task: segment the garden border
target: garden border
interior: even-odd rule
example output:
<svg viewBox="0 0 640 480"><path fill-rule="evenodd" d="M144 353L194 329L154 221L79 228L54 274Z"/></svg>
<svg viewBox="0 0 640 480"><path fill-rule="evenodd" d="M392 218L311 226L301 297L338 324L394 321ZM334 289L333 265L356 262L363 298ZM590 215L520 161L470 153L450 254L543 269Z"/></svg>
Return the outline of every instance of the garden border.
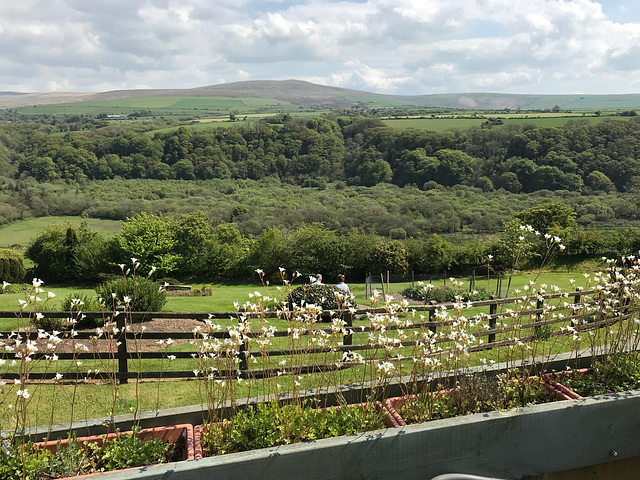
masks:
<svg viewBox="0 0 640 480"><path fill-rule="evenodd" d="M209 478L259 478L263 480L362 479L401 478L405 480L423 480L453 471L513 479L589 466L640 456L640 442L637 438L640 420L636 413L640 407L640 390L525 407L502 412L492 412L328 439L139 469L132 473L120 472L104 475L104 480L121 480L133 478L147 480L195 480Z"/></svg>

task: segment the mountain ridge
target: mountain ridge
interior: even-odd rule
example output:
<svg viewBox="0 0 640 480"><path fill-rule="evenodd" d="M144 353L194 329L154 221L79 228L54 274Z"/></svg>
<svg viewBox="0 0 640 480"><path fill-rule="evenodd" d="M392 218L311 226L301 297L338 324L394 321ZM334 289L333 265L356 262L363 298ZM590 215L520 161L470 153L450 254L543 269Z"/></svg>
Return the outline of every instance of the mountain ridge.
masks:
<svg viewBox="0 0 640 480"><path fill-rule="evenodd" d="M256 80L209 85L184 89L139 89L117 90L94 93L72 92L30 93L8 92L0 92L0 108L13 108L37 105L49 105L63 103L91 102L138 98L177 96L201 97L258 98L267 98L285 101L305 107L320 108L345 108L365 105L371 108L395 106L416 107L432 107L486 110L549 109L557 106L564 110L625 109L633 109L640 108L640 94L515 94L480 92L416 95L390 95L332 86L321 85L299 80Z"/></svg>

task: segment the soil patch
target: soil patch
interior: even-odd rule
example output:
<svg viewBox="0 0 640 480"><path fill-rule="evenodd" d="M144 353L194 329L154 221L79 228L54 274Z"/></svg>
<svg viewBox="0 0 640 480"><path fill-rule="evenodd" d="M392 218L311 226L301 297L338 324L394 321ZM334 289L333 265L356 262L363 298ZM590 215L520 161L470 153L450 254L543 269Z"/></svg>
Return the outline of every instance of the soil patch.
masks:
<svg viewBox="0 0 640 480"><path fill-rule="evenodd" d="M144 332L167 332L166 338L170 338L172 332L192 332L195 327L204 325L201 321L190 319L177 319L163 318L161 319L153 319L139 323L135 323L131 327L134 332L142 332L141 337L136 341L128 340L128 352L147 352L161 350L163 347L158 344L159 339L144 339ZM98 353L115 352L117 348L115 340L103 339L98 340L86 339L75 341L76 349L78 344L84 345L88 350L77 351L80 353ZM73 353L74 349L74 342L69 339L63 339L56 347L53 353ZM47 339L39 339L38 344L40 351L46 351ZM174 345L188 343L190 339L172 339ZM95 328L88 330L78 330L86 332L95 332ZM141 327L145 327L143 333Z"/></svg>

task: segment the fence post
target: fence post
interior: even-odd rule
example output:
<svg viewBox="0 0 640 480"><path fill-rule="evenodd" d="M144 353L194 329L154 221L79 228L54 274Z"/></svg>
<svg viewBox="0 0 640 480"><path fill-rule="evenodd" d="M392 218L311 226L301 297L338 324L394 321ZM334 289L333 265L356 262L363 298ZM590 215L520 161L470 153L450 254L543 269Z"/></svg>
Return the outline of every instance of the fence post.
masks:
<svg viewBox="0 0 640 480"><path fill-rule="evenodd" d="M247 352L247 340L246 342L244 335L243 338L241 345L240 343L239 352L239 370L243 371L247 371L248 369Z"/></svg>
<svg viewBox="0 0 640 480"><path fill-rule="evenodd" d="M491 303L489 309L489 313L490 317L489 322L490 329L494 329L496 328L497 320L495 316L494 316L497 312L497 300L496 303ZM493 333L488 335L488 343L494 343L495 341L495 337L496 337L495 333Z"/></svg>
<svg viewBox="0 0 640 480"><path fill-rule="evenodd" d="M371 275L372 274L368 273L365 278L365 299L370 299L372 294L371 289Z"/></svg>
<svg viewBox="0 0 640 480"><path fill-rule="evenodd" d="M539 297L536 303L536 309L538 310L543 308L544 304L544 297ZM541 322L542 318L542 312L538 313L536 313L535 322L537 324ZM534 329L534 333L536 337L539 335L540 331L540 326L535 324Z"/></svg>
<svg viewBox="0 0 640 480"><path fill-rule="evenodd" d="M248 362L247 358L248 348L248 336L241 332L242 338L241 336L242 341L239 347L238 356L239 354L239 371L248 371ZM238 317L238 326L241 327L242 323L242 319ZM245 331L241 328L239 328L240 331Z"/></svg>
<svg viewBox="0 0 640 480"><path fill-rule="evenodd" d="M430 303L433 307L429 312L429 317L428 317L430 322L435 322L435 308L436 302L432 300ZM437 327L435 326L430 326L429 329L432 335L436 335Z"/></svg>
<svg viewBox="0 0 640 480"><path fill-rule="evenodd" d="M126 319L127 311L119 311L116 320L116 325L119 331L116 357L118 360L118 371L117 376L120 384L124 384L128 383L128 361L127 342Z"/></svg>
<svg viewBox="0 0 640 480"><path fill-rule="evenodd" d="M353 314L349 311L344 311L342 314L342 319L345 323L345 332L349 332L343 336L343 345L352 345L353 341L351 332L352 330L352 326Z"/></svg>

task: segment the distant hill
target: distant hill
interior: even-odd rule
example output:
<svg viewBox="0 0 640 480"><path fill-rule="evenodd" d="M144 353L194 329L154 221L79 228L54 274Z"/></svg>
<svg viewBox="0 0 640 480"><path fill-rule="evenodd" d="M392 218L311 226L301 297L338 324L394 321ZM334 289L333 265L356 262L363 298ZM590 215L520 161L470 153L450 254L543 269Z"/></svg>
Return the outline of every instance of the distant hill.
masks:
<svg viewBox="0 0 640 480"><path fill-rule="evenodd" d="M36 105L51 105L65 103L118 101L116 100L159 97L254 98L263 98L280 100L305 108L343 108L357 105L382 108L407 106L444 107L460 109L495 110L509 110L550 109L557 105L564 110L617 110L640 109L640 94L610 95L529 95L490 93L469 93L408 96L379 94L350 89L320 85L298 80L265 80L238 82L185 89L155 89L121 90L98 93L80 93L68 92L19 94L15 92L0 92L0 108L12 108Z"/></svg>

